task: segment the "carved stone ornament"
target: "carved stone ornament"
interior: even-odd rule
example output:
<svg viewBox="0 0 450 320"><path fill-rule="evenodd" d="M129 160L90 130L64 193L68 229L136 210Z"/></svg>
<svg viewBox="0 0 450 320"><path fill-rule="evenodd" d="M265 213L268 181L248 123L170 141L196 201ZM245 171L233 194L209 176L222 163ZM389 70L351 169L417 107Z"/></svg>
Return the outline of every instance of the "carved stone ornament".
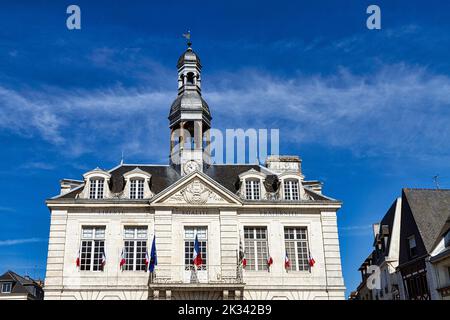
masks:
<svg viewBox="0 0 450 320"><path fill-rule="evenodd" d="M193 182L188 185L185 189L181 191L181 195L182 194L184 199L187 203L194 204L205 204L208 200L209 197L211 193L211 191L206 187L198 180L194 180Z"/></svg>

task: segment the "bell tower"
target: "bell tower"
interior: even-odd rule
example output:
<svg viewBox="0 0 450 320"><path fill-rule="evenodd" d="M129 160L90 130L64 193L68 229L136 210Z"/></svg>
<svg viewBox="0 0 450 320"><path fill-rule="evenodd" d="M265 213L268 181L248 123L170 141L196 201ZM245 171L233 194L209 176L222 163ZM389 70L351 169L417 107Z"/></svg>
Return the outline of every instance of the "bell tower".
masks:
<svg viewBox="0 0 450 320"><path fill-rule="evenodd" d="M169 117L171 133L170 154L170 164L178 169L182 176L197 170L202 172L208 164L210 159L210 149L209 151L210 139L209 130L211 127L211 119L212 119L208 105L201 95L201 67L200 58L192 49L189 34L188 43L188 48L180 57L177 64L178 74L178 96L172 104Z"/></svg>

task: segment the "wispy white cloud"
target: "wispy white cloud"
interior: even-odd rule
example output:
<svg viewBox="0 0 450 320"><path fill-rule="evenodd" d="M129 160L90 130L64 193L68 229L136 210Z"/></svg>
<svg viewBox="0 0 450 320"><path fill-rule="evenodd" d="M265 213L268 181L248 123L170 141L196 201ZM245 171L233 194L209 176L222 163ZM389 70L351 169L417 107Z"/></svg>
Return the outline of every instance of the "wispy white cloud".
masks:
<svg viewBox="0 0 450 320"><path fill-rule="evenodd" d="M47 241L47 239L39 238L25 238L21 239L14 239L4 240L0 240L0 246L10 246L23 244L30 243L42 242Z"/></svg>
<svg viewBox="0 0 450 320"><path fill-rule="evenodd" d="M28 169L45 170L52 170L56 167L53 164L44 162L40 162L36 161L38 162L29 162L25 163L20 166L23 169Z"/></svg>
<svg viewBox="0 0 450 320"><path fill-rule="evenodd" d="M312 143L348 149L362 155L416 156L450 157L450 151L446 146L450 138L450 80L448 76L430 73L427 69L400 64L381 67L377 72L365 75L356 75L345 69L332 76L299 76L288 78L281 78L251 70L242 70L233 74L216 74L205 80L204 93L213 113L214 125L224 128L282 128L281 143L301 144ZM138 88L132 89L119 87L94 91L82 90L69 91L53 88L38 92L31 90L21 91L0 87L0 129L8 130L26 136L37 136L61 148L61 152L76 157L84 153L97 151L99 147L119 155L122 148L127 156L136 155L149 155L165 163L168 151L164 131L168 134L167 114L176 93L175 89Z"/></svg>
<svg viewBox="0 0 450 320"><path fill-rule="evenodd" d="M346 237L371 236L372 232L372 225L368 224L365 224L361 225L354 225L339 227L338 229L341 236Z"/></svg>
<svg viewBox="0 0 450 320"><path fill-rule="evenodd" d="M15 212L15 209L9 207L1 206L0 207L0 213L8 213Z"/></svg>

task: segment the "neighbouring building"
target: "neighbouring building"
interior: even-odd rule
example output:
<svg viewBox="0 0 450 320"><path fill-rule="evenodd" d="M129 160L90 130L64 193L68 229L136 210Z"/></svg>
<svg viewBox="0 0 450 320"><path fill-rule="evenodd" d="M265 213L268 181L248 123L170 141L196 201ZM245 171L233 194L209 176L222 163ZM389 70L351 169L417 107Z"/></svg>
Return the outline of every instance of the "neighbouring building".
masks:
<svg viewBox="0 0 450 320"><path fill-rule="evenodd" d="M41 300L44 298L44 294L41 282L34 280L27 276L23 277L17 274L12 271L8 271L0 276L0 300Z"/></svg>
<svg viewBox="0 0 450 320"><path fill-rule="evenodd" d="M374 250L360 267L363 281L358 287L358 299L368 299L437 300L450 300L450 190L428 189L403 189L401 198L397 200L380 223L374 226L375 233ZM371 289L366 285L373 271L374 265L380 267L381 288ZM383 258L384 247L390 249L395 238L395 245L394 255L387 265L383 263L386 259ZM391 230L389 221L394 221Z"/></svg>
<svg viewBox="0 0 450 320"><path fill-rule="evenodd" d="M357 289L357 298L361 300L395 300L399 299L399 289L397 279L396 271L399 261L400 231L402 198L397 198L389 209L380 222L373 225L373 232L374 236L373 247L374 249L361 265L359 269L361 273L362 280ZM379 276L377 279L378 283L372 283L373 277L369 278L375 270L374 266L378 267Z"/></svg>
<svg viewBox="0 0 450 320"><path fill-rule="evenodd" d="M322 194L322 184L318 181L306 180L302 172L301 161L298 156L269 156L264 164L210 164L210 146L211 111L201 93L201 64L198 56L189 45L178 61L178 94L169 111L170 144L169 163L165 165L153 164L121 164L109 170L95 169L84 174L82 180L65 179L61 181L61 193L46 201L51 213L51 219L45 287L45 299L345 299L345 289L342 273L337 224L337 212L341 207L341 202ZM148 272L148 257L154 238L156 246L157 264L153 273ZM193 265L193 253L197 245L203 262L199 265ZM191 136L182 133L177 136L177 129L185 129Z"/></svg>

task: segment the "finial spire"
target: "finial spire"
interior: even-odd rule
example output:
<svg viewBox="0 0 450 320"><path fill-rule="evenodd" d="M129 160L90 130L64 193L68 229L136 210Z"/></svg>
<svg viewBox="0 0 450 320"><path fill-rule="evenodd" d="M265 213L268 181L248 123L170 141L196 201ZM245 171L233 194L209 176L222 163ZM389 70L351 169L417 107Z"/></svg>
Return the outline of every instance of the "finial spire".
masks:
<svg viewBox="0 0 450 320"><path fill-rule="evenodd" d="M121 158L120 165L123 165L124 161L124 154L123 149L121 153Z"/></svg>
<svg viewBox="0 0 450 320"><path fill-rule="evenodd" d="M187 44L188 48L190 48L192 44L191 39L191 33L189 29L187 32L188 33L183 33L183 37L187 40Z"/></svg>

